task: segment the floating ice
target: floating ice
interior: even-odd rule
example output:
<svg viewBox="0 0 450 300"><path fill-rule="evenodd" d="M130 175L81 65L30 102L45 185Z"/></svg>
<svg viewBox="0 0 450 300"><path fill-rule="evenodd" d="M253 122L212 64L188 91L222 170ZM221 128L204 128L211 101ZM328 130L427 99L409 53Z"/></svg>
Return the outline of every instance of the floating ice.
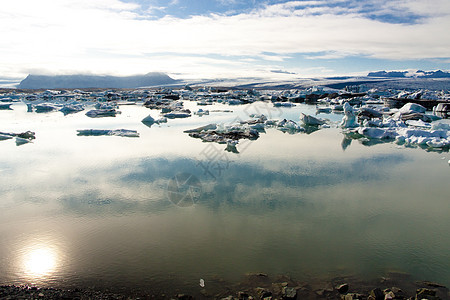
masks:
<svg viewBox="0 0 450 300"><path fill-rule="evenodd" d="M322 107L316 106L316 114L323 113L328 114L332 112L332 108L330 107Z"/></svg>
<svg viewBox="0 0 450 300"><path fill-rule="evenodd" d="M300 118L301 121L306 125L318 126L319 125L325 124L325 120L324 120L317 118L314 117L310 115L307 115L303 113L301 113Z"/></svg>
<svg viewBox="0 0 450 300"><path fill-rule="evenodd" d="M164 117L171 119L180 118L184 118L191 117L191 114L186 112L172 112L164 114Z"/></svg>
<svg viewBox="0 0 450 300"><path fill-rule="evenodd" d="M209 124L207 125L193 129L183 131L185 132L183 133L190 133L206 131L212 130L216 130L217 126L216 124Z"/></svg>
<svg viewBox="0 0 450 300"><path fill-rule="evenodd" d="M205 115L209 115L209 110L206 110L200 109L196 112L193 113L196 115L201 116Z"/></svg>
<svg viewBox="0 0 450 300"><path fill-rule="evenodd" d="M410 126L426 128L430 128L432 127L431 123L425 122L421 120L407 120L405 123Z"/></svg>
<svg viewBox="0 0 450 300"><path fill-rule="evenodd" d="M34 106L35 112L37 113L41 113L50 112L58 109L59 108L55 105L51 103L42 103Z"/></svg>
<svg viewBox="0 0 450 300"><path fill-rule="evenodd" d="M58 111L60 111L64 113L64 115L65 115L78 112L85 110L84 109L83 105L79 104L69 104L64 106Z"/></svg>
<svg viewBox="0 0 450 300"><path fill-rule="evenodd" d="M150 115L148 115L148 116L141 120L141 122L147 125L151 125L155 123L155 119Z"/></svg>
<svg viewBox="0 0 450 300"><path fill-rule="evenodd" d="M139 133L136 133L138 132L134 130L120 129L115 130L97 129L86 129L84 130L77 130L78 134L76 135L81 136L111 136L132 137L139 137Z"/></svg>
<svg viewBox="0 0 450 300"><path fill-rule="evenodd" d="M340 125L342 127L347 128L351 128L358 127L358 125L356 122L356 117L353 109L351 105L347 102L343 105L344 115L344 116Z"/></svg>
<svg viewBox="0 0 450 300"><path fill-rule="evenodd" d="M0 141L5 140L12 139L14 136L7 134L0 133Z"/></svg>
<svg viewBox="0 0 450 300"><path fill-rule="evenodd" d="M382 118L383 114L380 112L372 108L368 107L361 107L358 113L358 117L363 118L370 118L368 119L377 118Z"/></svg>
<svg viewBox="0 0 450 300"><path fill-rule="evenodd" d="M369 127L360 127L357 132L362 135L369 138L374 139L393 139L399 134L395 131L390 129L375 128Z"/></svg>
<svg viewBox="0 0 450 300"><path fill-rule="evenodd" d="M296 105L290 102L274 102L273 105L275 107L292 107Z"/></svg>
<svg viewBox="0 0 450 300"><path fill-rule="evenodd" d="M13 110L9 107L13 104L11 103L0 103L0 110Z"/></svg>
<svg viewBox="0 0 450 300"><path fill-rule="evenodd" d="M422 113L423 115L426 111L426 108L419 104L413 103L407 103L401 108L400 108L399 112L402 114L418 113Z"/></svg>
<svg viewBox="0 0 450 300"><path fill-rule="evenodd" d="M121 112L116 110L113 108L111 109L97 109L91 110L86 113L86 116L93 118L104 117L114 117L117 115L115 114L120 114Z"/></svg>
<svg viewBox="0 0 450 300"><path fill-rule="evenodd" d="M305 131L305 129L292 120L287 120L285 119L277 123L277 128L282 131L286 131L290 133L301 132Z"/></svg>

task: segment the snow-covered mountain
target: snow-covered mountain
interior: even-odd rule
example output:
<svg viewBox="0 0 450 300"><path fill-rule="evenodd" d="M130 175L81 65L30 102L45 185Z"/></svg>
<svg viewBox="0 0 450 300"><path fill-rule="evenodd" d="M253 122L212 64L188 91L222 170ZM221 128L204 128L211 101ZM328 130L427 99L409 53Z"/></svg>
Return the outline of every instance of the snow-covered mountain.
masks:
<svg viewBox="0 0 450 300"><path fill-rule="evenodd" d="M373 77L394 78L450 78L450 72L442 71L441 70L433 71L413 70L415 71L382 71L372 72L368 73L368 77Z"/></svg>

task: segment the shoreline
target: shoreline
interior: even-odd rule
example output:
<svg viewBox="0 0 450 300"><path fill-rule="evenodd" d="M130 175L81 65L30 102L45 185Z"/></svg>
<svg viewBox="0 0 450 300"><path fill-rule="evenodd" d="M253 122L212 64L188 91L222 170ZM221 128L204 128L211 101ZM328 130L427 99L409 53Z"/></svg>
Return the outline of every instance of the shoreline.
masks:
<svg viewBox="0 0 450 300"><path fill-rule="evenodd" d="M330 280L321 280L306 282L293 279L286 275L280 275L272 277L264 273L247 273L240 282L232 284L220 279L200 282L197 287L181 292L176 288L171 291L156 291L160 288L150 289L130 289L126 291L118 287L104 288L73 288L69 289L49 287L6 285L0 285L0 299L222 299L226 300L243 299L341 299L345 300L360 299L380 300L385 299L450 299L450 291L446 286L430 281L412 281L410 275L401 273L391 273L386 277L365 281L352 277L337 277ZM199 285L203 282L203 287Z"/></svg>

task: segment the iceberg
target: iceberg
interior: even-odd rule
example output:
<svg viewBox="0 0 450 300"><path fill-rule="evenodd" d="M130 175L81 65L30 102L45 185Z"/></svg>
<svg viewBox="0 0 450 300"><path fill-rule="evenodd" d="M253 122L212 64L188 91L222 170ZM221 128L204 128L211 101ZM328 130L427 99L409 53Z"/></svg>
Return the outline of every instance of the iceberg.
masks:
<svg viewBox="0 0 450 300"><path fill-rule="evenodd" d="M201 116L205 115L209 115L209 110L198 109L198 111L193 113L196 115Z"/></svg>
<svg viewBox="0 0 450 300"><path fill-rule="evenodd" d="M360 126L356 123L356 117L352 106L347 102L343 105L344 115L344 116L340 125L341 127L346 128L352 128Z"/></svg>
<svg viewBox="0 0 450 300"><path fill-rule="evenodd" d="M76 135L81 136L110 136L131 137L139 137L139 133L136 133L138 132L134 130L120 129L115 130L99 129L85 129L83 130L77 130L78 134Z"/></svg>
<svg viewBox="0 0 450 300"><path fill-rule="evenodd" d="M305 125L316 126L325 124L325 120L324 120L317 118L314 117L310 115L307 115L303 113L301 113L300 119Z"/></svg>
<svg viewBox="0 0 450 300"><path fill-rule="evenodd" d="M147 125L151 125L150 126L155 123L155 119L150 115L148 115L148 116L141 120L141 122Z"/></svg>
<svg viewBox="0 0 450 300"><path fill-rule="evenodd" d="M305 128L304 128L299 125L294 121L293 120L289 120L283 119L282 121L278 122L277 127L280 131L291 133L304 132L305 130Z"/></svg>
<svg viewBox="0 0 450 300"><path fill-rule="evenodd" d="M215 142L221 144L231 144L235 145L242 139L256 140L259 136L258 130L250 128L248 124L237 124L231 125L213 124L209 124L198 128L183 131L193 138L198 138L205 142Z"/></svg>
<svg viewBox="0 0 450 300"><path fill-rule="evenodd" d="M273 105L275 107L292 107L296 105L290 102L274 102Z"/></svg>
<svg viewBox="0 0 450 300"><path fill-rule="evenodd" d="M114 117L117 115L115 114L120 114L121 112L116 110L113 108L111 109L97 109L91 110L86 113L86 116L93 118L106 117Z"/></svg>
<svg viewBox="0 0 450 300"><path fill-rule="evenodd" d="M203 126L193 129L185 130L184 133L190 133L207 131L211 130L215 130L217 129L217 125L215 124L210 124Z"/></svg>
<svg viewBox="0 0 450 300"><path fill-rule="evenodd" d="M361 118L366 118L370 119L375 118L382 118L383 114L380 112L376 110L369 107L361 107L358 113L358 117Z"/></svg>
<svg viewBox="0 0 450 300"><path fill-rule="evenodd" d="M357 130L359 134L371 139L395 139L398 134L396 131L389 129L376 128L368 127L362 127Z"/></svg>
<svg viewBox="0 0 450 300"><path fill-rule="evenodd" d="M34 106L35 112L37 113L41 113L50 112L58 109L59 108L55 105L51 103L42 103Z"/></svg>
<svg viewBox="0 0 450 300"><path fill-rule="evenodd" d="M0 103L0 110L11 110L13 109L9 107L14 103Z"/></svg>
<svg viewBox="0 0 450 300"><path fill-rule="evenodd" d="M17 133L10 133L0 132L0 141L15 138L16 142L17 147L18 146L31 142L34 138L35 140L35 133L31 131L25 131L27 132Z"/></svg>
<svg viewBox="0 0 450 300"><path fill-rule="evenodd" d="M58 111L60 111L65 115L82 111L84 110L84 107L80 104L69 104L64 106Z"/></svg>
<svg viewBox="0 0 450 300"><path fill-rule="evenodd" d="M426 108L419 104L413 103L408 103L399 109L399 113L404 114L419 113L423 114L426 112Z"/></svg>
<svg viewBox="0 0 450 300"><path fill-rule="evenodd" d="M164 117L171 119L180 118L184 118L191 117L191 114L186 112L170 112L165 114L164 113Z"/></svg>
<svg viewBox="0 0 450 300"><path fill-rule="evenodd" d="M0 133L0 141L11 139L15 136L13 136L8 134Z"/></svg>

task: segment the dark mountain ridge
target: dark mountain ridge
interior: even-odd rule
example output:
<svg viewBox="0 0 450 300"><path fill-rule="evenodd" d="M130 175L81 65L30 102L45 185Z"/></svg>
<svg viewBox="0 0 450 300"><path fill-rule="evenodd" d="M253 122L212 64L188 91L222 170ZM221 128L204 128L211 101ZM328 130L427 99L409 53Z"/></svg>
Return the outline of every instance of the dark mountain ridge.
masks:
<svg viewBox="0 0 450 300"><path fill-rule="evenodd" d="M152 72L144 75L140 75L120 77L116 76L86 75L29 75L17 85L19 89L50 89L65 88L69 89L80 88L135 88L151 86L167 85L175 83L179 81L173 79L165 73L157 72Z"/></svg>

